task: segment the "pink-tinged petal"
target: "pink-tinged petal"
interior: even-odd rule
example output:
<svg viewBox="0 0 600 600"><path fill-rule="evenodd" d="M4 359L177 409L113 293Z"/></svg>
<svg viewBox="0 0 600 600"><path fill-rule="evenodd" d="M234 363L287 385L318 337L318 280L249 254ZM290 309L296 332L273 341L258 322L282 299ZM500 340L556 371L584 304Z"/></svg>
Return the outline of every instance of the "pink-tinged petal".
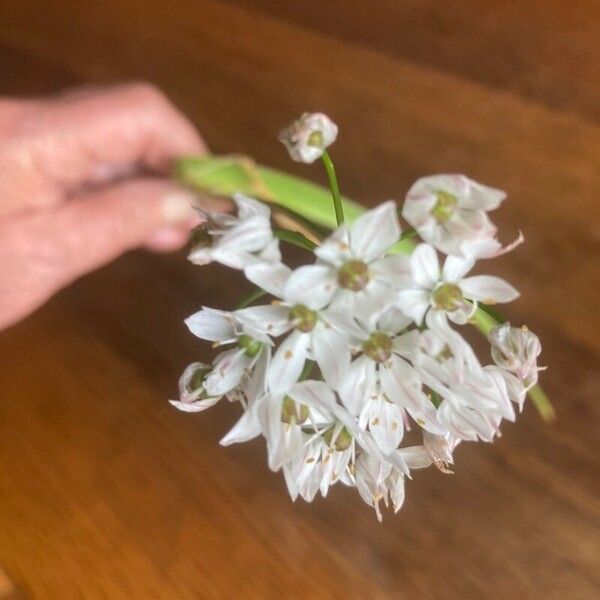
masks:
<svg viewBox="0 0 600 600"><path fill-rule="evenodd" d="M455 256L448 256L445 261L442 273L442 279L446 282L456 282L460 280L473 268L475 261L473 258L462 258Z"/></svg>
<svg viewBox="0 0 600 600"><path fill-rule="evenodd" d="M395 202L388 201L373 209L368 211L362 215L353 223L350 234L350 245L353 256L368 263L383 256L388 249L398 241L400 234L400 227L397 216L397 207Z"/></svg>
<svg viewBox="0 0 600 600"><path fill-rule="evenodd" d="M480 275L463 279L460 283L460 287L466 297L480 301L486 304L503 303L510 302L519 297L519 292L506 281L498 277L492 276Z"/></svg>
<svg viewBox="0 0 600 600"><path fill-rule="evenodd" d="M427 244L419 244L410 256L410 262L413 279L418 285L426 289L431 289L440 281L440 269L437 254L434 248Z"/></svg>
<svg viewBox="0 0 600 600"><path fill-rule="evenodd" d="M219 401L221 397L213 397L199 400L195 400L188 402L179 401L173 400L169 400L169 403L179 410L185 412L191 413L203 411L215 405Z"/></svg>
<svg viewBox="0 0 600 600"><path fill-rule="evenodd" d="M227 446L236 443L242 443L253 439L261 434L262 430L255 410L251 411L246 411L233 427L219 442L221 446Z"/></svg>
<svg viewBox="0 0 600 600"><path fill-rule="evenodd" d="M333 328L329 327L322 323L318 323L312 333L312 343L311 345L312 353L319 367L326 382L335 389L341 384L348 370L350 363L350 349L345 336L340 333Z"/></svg>
<svg viewBox="0 0 600 600"><path fill-rule="evenodd" d="M290 304L302 304L314 310L317 310L327 305L331 300L337 288L337 278L335 270L325 265L305 265L293 271L286 283L283 291L283 295L286 301Z"/></svg>
<svg viewBox="0 0 600 600"><path fill-rule="evenodd" d="M342 225L320 244L314 251L317 257L322 261L336 267L340 266L350 258L349 234L346 225Z"/></svg>
<svg viewBox="0 0 600 600"><path fill-rule="evenodd" d="M297 382L301 374L306 360L306 356L310 340L310 335L299 331L293 331L281 344L278 348L273 357L267 371L267 387L273 393L285 393Z"/></svg>
<svg viewBox="0 0 600 600"><path fill-rule="evenodd" d="M207 376L204 385L205 389L209 396L213 396L222 395L228 392L238 385L247 368L251 365L252 359L246 355L243 349L239 348L234 348L219 355L215 360L211 374Z"/></svg>
<svg viewBox="0 0 600 600"><path fill-rule="evenodd" d="M244 273L247 279L262 289L278 298L283 298L283 292L285 284L292 272L290 268L281 263L272 264L263 262L259 262L245 266Z"/></svg>
<svg viewBox="0 0 600 600"><path fill-rule="evenodd" d="M235 311L235 315L241 326L244 331L260 332L269 336L276 337L288 331L291 327L291 323L289 319L289 308L279 305L261 305Z"/></svg>
<svg viewBox="0 0 600 600"><path fill-rule="evenodd" d="M419 326L422 322L425 314L430 307L430 293L424 290L412 289L414 290L403 290L398 293L396 301L396 305L400 310L414 321Z"/></svg>
<svg viewBox="0 0 600 600"><path fill-rule="evenodd" d="M236 337L234 325L234 320L230 312L223 311L204 307L202 310L192 315L185 320L185 323L191 332L198 337L205 340L222 342L230 340Z"/></svg>
<svg viewBox="0 0 600 600"><path fill-rule="evenodd" d="M460 204L462 208L467 208L471 210L479 210L488 211L497 209L506 197L506 193L502 190L484 185L463 176L468 183L468 192L463 197Z"/></svg>

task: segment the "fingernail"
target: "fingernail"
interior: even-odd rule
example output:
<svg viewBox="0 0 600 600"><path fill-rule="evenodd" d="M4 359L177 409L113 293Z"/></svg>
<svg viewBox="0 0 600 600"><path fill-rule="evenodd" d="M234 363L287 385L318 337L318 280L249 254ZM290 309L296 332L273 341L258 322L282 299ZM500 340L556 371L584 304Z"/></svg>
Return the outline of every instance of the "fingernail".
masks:
<svg viewBox="0 0 600 600"><path fill-rule="evenodd" d="M183 191L175 191L170 193L164 198L162 207L164 222L169 225L180 225L188 223L193 220L196 213L192 205L195 198L194 194L181 190Z"/></svg>

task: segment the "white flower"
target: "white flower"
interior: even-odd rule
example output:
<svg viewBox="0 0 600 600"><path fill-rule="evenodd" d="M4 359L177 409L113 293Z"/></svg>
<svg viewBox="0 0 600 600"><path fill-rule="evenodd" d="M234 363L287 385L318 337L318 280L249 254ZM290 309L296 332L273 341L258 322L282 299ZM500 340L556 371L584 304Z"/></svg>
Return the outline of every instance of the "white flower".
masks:
<svg viewBox="0 0 600 600"><path fill-rule="evenodd" d="M205 378L211 370L209 366L199 362L195 362L187 366L179 380L179 400L170 400L169 402L178 409L187 412L200 412L216 404L222 395L209 396L204 387Z"/></svg>
<svg viewBox="0 0 600 600"><path fill-rule="evenodd" d="M423 445L429 457L434 465L442 472L450 474L454 472L449 468L453 463L453 451L460 442L460 439L454 437L451 433L447 432L443 435L436 435L424 430L423 433Z"/></svg>
<svg viewBox="0 0 600 600"><path fill-rule="evenodd" d="M441 271L435 249L427 244L419 244L410 256L410 265L413 281L411 287L401 290L397 297L397 306L417 323L421 324L425 315L429 310L442 313L455 323L462 324L466 323L476 310L478 301L490 304L509 302L517 298L520 293L500 277L482 275L465 277L474 265L475 260L448 256Z"/></svg>
<svg viewBox="0 0 600 600"><path fill-rule="evenodd" d="M490 258L508 252L523 241L522 234L511 244L503 248L496 238L497 229L487 216L487 212L498 208L506 196L505 192L478 183L463 175L453 174L444 174L420 178L408 191L401 215L414 227L422 238L443 253L470 258Z"/></svg>
<svg viewBox="0 0 600 600"><path fill-rule="evenodd" d="M211 213L206 215L207 221L196 228L192 237L193 246L188 258L193 264L204 265L215 261L234 269L242 269L247 265L256 262L278 262L281 257L277 240L273 235L270 219L270 209L265 204L240 194L234 194L234 200L238 208L237 215Z"/></svg>
<svg viewBox="0 0 600 600"><path fill-rule="evenodd" d="M374 318L393 303L396 289L410 280L408 258L401 255L385 256L386 252L399 240L400 232L395 203L388 201L360 216L349 229L343 224L314 251L318 259L317 264L304 266L293 273L288 284L311 293L318 294L323 305L328 305L334 311L370 318Z"/></svg>
<svg viewBox="0 0 600 600"><path fill-rule="evenodd" d="M222 311L205 307L186 319L185 323L193 334L203 339L214 342L215 346L235 344L234 348L224 351L214 359L212 370L205 378L203 384L207 394L213 396L220 396L234 389L248 372L252 370L260 356L265 352L270 353L271 339L259 331L245 325L236 318L235 312Z"/></svg>
<svg viewBox="0 0 600 600"><path fill-rule="evenodd" d="M301 117L280 133L279 139L286 147L292 159L297 162L312 163L322 156L324 150L335 141L338 133L338 128L327 116L321 113L304 113Z"/></svg>
<svg viewBox="0 0 600 600"><path fill-rule="evenodd" d="M541 352L541 344L538 337L524 326L520 328L511 327L509 323L504 323L492 329L488 336L491 346L491 355L496 365L514 374L529 389L538 382L538 371L542 369L537 366L537 358Z"/></svg>
<svg viewBox="0 0 600 600"><path fill-rule="evenodd" d="M423 446L410 446L397 451L408 469L399 469L389 462L383 461L376 455L361 451L356 460L352 480L364 502L374 508L378 521L382 522L382 516L379 504L382 500L386 508L391 500L394 512L398 512L403 505L405 496L404 490L405 478L409 473L409 469L416 469L425 468L432 463Z"/></svg>
<svg viewBox="0 0 600 600"><path fill-rule="evenodd" d="M350 362L350 349L344 336L330 326L327 311L323 310L330 298L329 283L322 276L322 270L303 266L293 272L282 265L269 266L256 264L247 268L245 272L249 279L282 300L274 305L251 307L237 312L238 318L247 326L272 336L278 336L285 332L292 331L280 344L273 358L267 377L268 388L273 392L286 391L297 381L308 359L316 360L326 382L336 388L343 378Z"/></svg>
<svg viewBox="0 0 600 600"><path fill-rule="evenodd" d="M353 361L339 390L341 399L351 414L358 416L360 427L369 431L383 453L389 453L396 449L403 438L405 415L404 410L422 427L440 435L445 432L436 419L436 408L422 388L422 382L417 372L408 361L419 351L419 332L415 330L398 335L411 322L396 309L387 310L377 322L366 323L358 321L354 324L338 319L335 323L338 328L349 332L349 340L355 352L361 354Z"/></svg>
<svg viewBox="0 0 600 600"><path fill-rule="evenodd" d="M415 360L418 373L424 383L435 394L434 399L438 405L437 418L440 424L455 438L462 440L480 440L491 441L499 432L499 427L502 419L515 420L515 414L511 402L520 402L520 395L515 389L509 386L497 367L482 367L465 340L462 344L469 349L455 355L442 339L433 354L429 354L426 350ZM431 349L437 346L432 342L433 332L428 332L427 348ZM443 346L443 351L438 350Z"/></svg>

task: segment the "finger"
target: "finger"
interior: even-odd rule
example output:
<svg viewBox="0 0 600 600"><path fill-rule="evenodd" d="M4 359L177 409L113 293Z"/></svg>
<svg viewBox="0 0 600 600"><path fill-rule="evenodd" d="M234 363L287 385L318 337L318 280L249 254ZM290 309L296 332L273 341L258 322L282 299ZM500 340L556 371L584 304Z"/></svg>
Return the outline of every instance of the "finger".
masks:
<svg viewBox="0 0 600 600"><path fill-rule="evenodd" d="M109 181L135 171L141 167L150 171L166 172L175 157L185 154L203 153L207 148L191 124L159 90L148 84L130 84L102 90L82 90L41 101L0 101L0 172L4 173L0 181L0 215L34 207L45 207L57 204L85 184Z"/></svg>
<svg viewBox="0 0 600 600"><path fill-rule="evenodd" d="M189 232L190 225L196 217L191 205L193 196L170 182L148 179L138 179L89 194L51 210L41 211L0 222L0 329L14 322L33 311L59 289L78 277L110 261L128 250L156 240L156 235L167 230ZM162 239L162 249L178 246L174 240Z"/></svg>

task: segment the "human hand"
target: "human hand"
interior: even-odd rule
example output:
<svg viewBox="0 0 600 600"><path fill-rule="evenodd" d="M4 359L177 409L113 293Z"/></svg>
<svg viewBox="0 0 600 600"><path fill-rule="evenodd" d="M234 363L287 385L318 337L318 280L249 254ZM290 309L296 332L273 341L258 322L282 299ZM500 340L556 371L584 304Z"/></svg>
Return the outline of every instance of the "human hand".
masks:
<svg viewBox="0 0 600 600"><path fill-rule="evenodd" d="M81 89L49 99L0 99L0 330L16 322L36 309L58 290L80 276L112 260L127 250L143 245L159 251L175 250L185 244L191 227L198 219L191 207L193 196L166 178L172 158L183 154L204 153L207 149L195 129L161 92L147 84L130 84L107 89Z"/></svg>

